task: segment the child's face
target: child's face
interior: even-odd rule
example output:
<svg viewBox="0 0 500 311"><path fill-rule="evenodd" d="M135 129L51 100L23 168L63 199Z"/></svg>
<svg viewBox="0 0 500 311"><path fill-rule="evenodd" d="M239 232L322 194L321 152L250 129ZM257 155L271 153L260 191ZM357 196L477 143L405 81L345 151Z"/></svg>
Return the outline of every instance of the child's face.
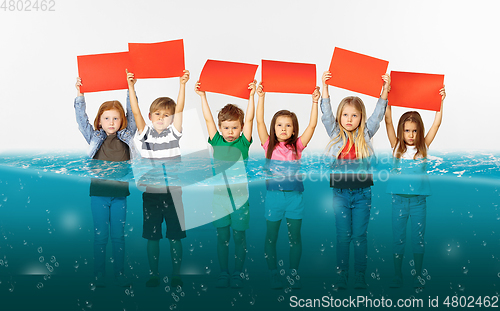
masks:
<svg viewBox="0 0 500 311"><path fill-rule="evenodd" d="M357 129L360 123L361 119L361 112L351 105L346 105L343 109L341 116L341 125L348 131L353 131Z"/></svg>
<svg viewBox="0 0 500 311"><path fill-rule="evenodd" d="M153 127L158 133L160 133L164 130L171 124L172 124L174 115L174 111L162 109L154 111L154 112L149 114L149 119L152 121Z"/></svg>
<svg viewBox="0 0 500 311"><path fill-rule="evenodd" d="M414 146L416 138L417 138L417 123L408 121L404 123L403 130L403 136L405 144L409 146Z"/></svg>
<svg viewBox="0 0 500 311"><path fill-rule="evenodd" d="M240 134L241 134L242 128L241 124L239 120L235 120L233 121L225 120L227 121L222 121L220 125L220 130L223 137L226 141L231 142L239 138Z"/></svg>
<svg viewBox="0 0 500 311"><path fill-rule="evenodd" d="M112 110L108 110L103 112L100 118L99 123L100 126L106 133L108 135L114 134L120 129L122 121L121 116L118 110L114 109Z"/></svg>
<svg viewBox="0 0 500 311"><path fill-rule="evenodd" d="M275 133L277 138L279 142L283 142L287 140L293 135L294 131L292 118L288 116L280 116L276 118L275 129Z"/></svg>

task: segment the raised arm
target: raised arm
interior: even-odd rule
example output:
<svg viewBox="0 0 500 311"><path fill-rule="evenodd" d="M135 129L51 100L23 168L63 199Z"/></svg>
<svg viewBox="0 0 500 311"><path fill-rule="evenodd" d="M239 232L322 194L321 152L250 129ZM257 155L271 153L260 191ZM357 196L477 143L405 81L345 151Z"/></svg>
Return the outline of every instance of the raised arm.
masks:
<svg viewBox="0 0 500 311"><path fill-rule="evenodd" d="M174 118L173 123L174 127L176 128L178 132L182 132L183 111L185 102L185 90L186 84L189 79L190 74L188 70L184 70L184 74L180 79L180 83L179 92L176 105Z"/></svg>
<svg viewBox="0 0 500 311"><path fill-rule="evenodd" d="M249 84L248 89L250 89L250 93L249 100L245 117L244 125L243 130L243 134L248 141L250 142L252 138L253 121L254 119L255 112L254 95L256 91L256 80L255 80Z"/></svg>
<svg viewBox="0 0 500 311"><path fill-rule="evenodd" d="M320 104L322 115L321 120L324 125L326 130L329 137L332 138L337 131L338 127L338 124L334 115L332 111L329 95L328 86L325 82L331 78L331 74L329 71L325 71L322 76L323 88L322 93L321 104Z"/></svg>
<svg viewBox="0 0 500 311"><path fill-rule="evenodd" d="M385 113L388 101L387 102L388 93L390 90L390 85L391 79L388 74L384 74L381 78L384 82L383 86L383 90L379 99L378 100L373 113L366 121L366 128L368 131L369 137L372 138L378 130L380 126L380 124L384 118Z"/></svg>
<svg viewBox="0 0 500 311"><path fill-rule="evenodd" d="M202 108L203 114L206 124L209 136L210 139L214 139L213 138L217 132L217 128L210 110L205 92L199 90L201 83L200 85L199 80L196 84L195 88L195 92L201 97Z"/></svg>
<svg viewBox="0 0 500 311"><path fill-rule="evenodd" d="M428 148L434 139L441 124L442 120L443 105L445 97L446 97L445 87L443 85L443 87L439 92L442 97L441 102L441 106L440 111L437 111L435 117L434 121L426 136L425 137L425 143Z"/></svg>
<svg viewBox="0 0 500 311"><path fill-rule="evenodd" d="M387 100L388 98L388 94L390 90L391 87L390 86L391 80L390 75L386 74L385 74L383 75L382 76L382 80L384 81L383 88L382 92L380 96L383 100Z"/></svg>
<svg viewBox="0 0 500 311"><path fill-rule="evenodd" d="M90 123L87 116L86 111L86 106L85 99L83 93L81 93L80 88L82 84L82 81L80 77L78 77L75 86L77 90L77 97L75 98L74 105L77 123L80 131L88 143L90 144L91 138L94 131L93 127Z"/></svg>
<svg viewBox="0 0 500 311"><path fill-rule="evenodd" d="M316 88L312 95L312 105L310 119L308 127L306 129L301 136L301 141L304 147L306 147L313 135L317 124L318 114L318 103L320 96L319 87L316 87Z"/></svg>
<svg viewBox="0 0 500 311"><path fill-rule="evenodd" d="M129 98L133 115L134 117L138 132L142 133L144 129L146 124L140 110L135 90L135 84L137 80L137 79L134 78L134 74L129 72L126 68L128 86L129 90Z"/></svg>
<svg viewBox="0 0 500 311"><path fill-rule="evenodd" d="M391 106L388 105L386 108L385 117L386 130L391 147L393 149L397 143L397 137L394 128L392 118Z"/></svg>
<svg viewBox="0 0 500 311"><path fill-rule="evenodd" d="M323 87L322 90L322 98L329 98L329 93L328 84L325 82L331 78L331 74L329 71L325 71L322 76Z"/></svg>
<svg viewBox="0 0 500 311"><path fill-rule="evenodd" d="M264 120L264 104L265 92L263 91L263 87L261 83L260 82L257 88L257 93L259 97L257 107L256 117L257 119L257 127L259 138L261 142L261 146L262 145L268 140L269 136Z"/></svg>

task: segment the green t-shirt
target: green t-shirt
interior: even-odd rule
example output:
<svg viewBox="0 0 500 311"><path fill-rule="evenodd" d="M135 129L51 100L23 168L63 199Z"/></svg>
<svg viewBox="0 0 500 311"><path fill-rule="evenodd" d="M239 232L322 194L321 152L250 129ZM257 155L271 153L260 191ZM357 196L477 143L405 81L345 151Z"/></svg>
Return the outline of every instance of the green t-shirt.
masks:
<svg viewBox="0 0 500 311"><path fill-rule="evenodd" d="M249 148L252 142L252 138L249 142L243 134L237 139L231 142L227 142L218 131L211 140L210 137L208 141L213 147L214 151L214 159L218 160L229 161L233 162L238 160L242 157L246 161L248 157Z"/></svg>

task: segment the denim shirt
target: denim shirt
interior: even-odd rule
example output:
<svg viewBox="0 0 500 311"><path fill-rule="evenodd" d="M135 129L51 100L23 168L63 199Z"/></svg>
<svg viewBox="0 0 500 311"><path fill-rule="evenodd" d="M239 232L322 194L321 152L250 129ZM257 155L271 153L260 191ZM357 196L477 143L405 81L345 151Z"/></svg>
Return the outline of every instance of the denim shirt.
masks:
<svg viewBox="0 0 500 311"><path fill-rule="evenodd" d="M74 103L76 118L80 131L90 146L87 153L90 158L93 158L107 137L107 135L104 130L94 130L93 126L89 122L86 112L86 105L84 96L79 96L75 98ZM137 128L133 114L131 111L131 106L128 91L127 93L127 110L126 114L127 122L127 127L117 132L117 137L129 146L132 159L135 155L135 150L133 140Z"/></svg>
<svg viewBox="0 0 500 311"><path fill-rule="evenodd" d="M370 117L366 121L364 132L364 137L367 144L368 144L370 155L373 155L373 147L371 143L371 139L380 127L380 123L384 117L387 104L388 101L381 98L379 98L374 111ZM334 139L340 132L340 127L332 111L330 102L330 98L322 98L320 106L322 113L322 121L328 134L330 139ZM336 158L339 151L342 146L342 140L339 140L330 150L329 155ZM353 135L354 139L357 136L358 128Z"/></svg>

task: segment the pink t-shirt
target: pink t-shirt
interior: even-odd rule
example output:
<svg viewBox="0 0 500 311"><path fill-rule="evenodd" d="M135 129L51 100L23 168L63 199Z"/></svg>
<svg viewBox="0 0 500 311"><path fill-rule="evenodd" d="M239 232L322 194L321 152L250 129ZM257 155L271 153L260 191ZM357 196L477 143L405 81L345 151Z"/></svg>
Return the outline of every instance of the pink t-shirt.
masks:
<svg viewBox="0 0 500 311"><path fill-rule="evenodd" d="M297 148L297 155L295 156L293 152L293 150L290 146L286 146L284 142L279 142L275 147L273 151L271 159L273 160L290 161L297 160L301 158L302 151L306 148L302 145L301 137L299 137L296 144ZM269 144L269 139L261 146L265 149L265 154L267 154L267 152Z"/></svg>

